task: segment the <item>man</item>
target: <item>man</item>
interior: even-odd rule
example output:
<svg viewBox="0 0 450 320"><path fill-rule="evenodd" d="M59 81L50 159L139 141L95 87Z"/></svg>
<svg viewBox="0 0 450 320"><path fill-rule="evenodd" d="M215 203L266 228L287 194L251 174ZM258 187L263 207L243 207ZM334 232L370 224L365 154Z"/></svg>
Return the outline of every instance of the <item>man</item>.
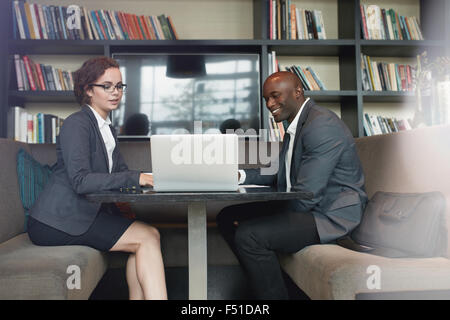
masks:
<svg viewBox="0 0 450 320"><path fill-rule="evenodd" d="M367 196L364 189L364 176L355 147L354 139L345 124L332 112L315 104L312 99L305 99L300 80L295 74L288 72L277 72L268 77L263 86L263 95L268 108L276 122L287 120L289 124L287 128L279 158L279 172L274 175L261 175L259 169L239 171L239 183L251 184L275 185L279 188L289 188L313 193L312 199L272 201L242 204L225 208L219 213L217 220L219 229L244 268L247 272L257 298L266 299L288 299L288 294L277 257L275 252L294 253L309 245L330 242L346 235L358 225L367 200Z"/></svg>

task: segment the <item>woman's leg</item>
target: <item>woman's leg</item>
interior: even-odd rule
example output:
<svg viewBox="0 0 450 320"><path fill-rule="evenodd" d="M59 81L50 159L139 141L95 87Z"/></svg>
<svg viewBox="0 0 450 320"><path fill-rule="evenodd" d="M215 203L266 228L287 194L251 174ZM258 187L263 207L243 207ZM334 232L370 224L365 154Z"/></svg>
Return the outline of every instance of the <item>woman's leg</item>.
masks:
<svg viewBox="0 0 450 320"><path fill-rule="evenodd" d="M130 253L128 258L126 270L126 277L129 289L129 299L132 300L144 300L144 295L141 284L139 282L136 269L136 254L134 253Z"/></svg>
<svg viewBox="0 0 450 320"><path fill-rule="evenodd" d="M164 268L160 246L160 236L157 229L145 223L135 220L110 250L111 251L123 251L135 254L134 263L137 277L137 281L140 285L145 299L167 299L167 294L165 280ZM130 279L134 279L132 270L127 271L127 276L130 275ZM133 261L127 262L127 269L133 267ZM136 280L132 280L132 287L136 284Z"/></svg>

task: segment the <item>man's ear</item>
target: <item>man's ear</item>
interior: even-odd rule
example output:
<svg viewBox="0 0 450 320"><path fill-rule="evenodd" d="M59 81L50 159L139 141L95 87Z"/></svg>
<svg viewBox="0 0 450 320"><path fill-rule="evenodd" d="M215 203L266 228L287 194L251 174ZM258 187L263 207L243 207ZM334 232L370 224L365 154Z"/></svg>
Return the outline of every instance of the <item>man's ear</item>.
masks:
<svg viewBox="0 0 450 320"><path fill-rule="evenodd" d="M303 89L301 85L298 85L295 89L295 95L296 99L298 99L302 97L304 93Z"/></svg>

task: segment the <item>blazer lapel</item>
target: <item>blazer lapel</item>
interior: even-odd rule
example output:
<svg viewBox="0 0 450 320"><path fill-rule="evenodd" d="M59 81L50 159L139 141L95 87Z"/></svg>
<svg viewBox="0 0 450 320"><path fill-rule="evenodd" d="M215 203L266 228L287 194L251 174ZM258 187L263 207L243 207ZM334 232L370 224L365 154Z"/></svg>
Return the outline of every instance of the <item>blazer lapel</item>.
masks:
<svg viewBox="0 0 450 320"><path fill-rule="evenodd" d="M112 157L113 161L113 166L111 172L114 172L117 166L118 162L118 141L116 132L113 126L111 125L109 126L113 135L116 145L116 146L114 149Z"/></svg>
<svg viewBox="0 0 450 320"><path fill-rule="evenodd" d="M292 157L291 165L290 172L290 177L291 183L295 180L300 162L302 149L301 140L301 132L311 109L315 104L314 100L310 99L305 105L299 118L296 131L295 138L293 146Z"/></svg>
<svg viewBox="0 0 450 320"><path fill-rule="evenodd" d="M84 105L82 110L87 113L91 121L91 122L95 129L96 134L97 132L97 137L101 142L101 144L107 168L109 168L109 162L107 154L107 152L105 144L103 140L103 138L99 129L97 120L91 109L86 105Z"/></svg>
<svg viewBox="0 0 450 320"><path fill-rule="evenodd" d="M285 138L283 140L282 149L280 153L279 162L279 171L277 175L277 186L280 188L285 188L286 186L286 178L285 159L289 144L290 136L289 134L285 134Z"/></svg>

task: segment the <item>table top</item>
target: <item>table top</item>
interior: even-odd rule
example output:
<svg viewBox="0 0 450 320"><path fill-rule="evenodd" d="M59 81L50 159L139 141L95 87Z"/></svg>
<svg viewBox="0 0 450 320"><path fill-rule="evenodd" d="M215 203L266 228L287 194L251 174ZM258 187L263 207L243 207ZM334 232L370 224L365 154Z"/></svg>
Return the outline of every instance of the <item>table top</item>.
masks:
<svg viewBox="0 0 450 320"><path fill-rule="evenodd" d="M313 195L311 192L281 190L273 187L246 187L240 186L237 191L209 192L156 192L150 189L144 190L140 193L134 193L115 191L105 191L86 195L87 199L93 202L190 202L213 201L244 201L248 200L252 201L263 200L279 200L302 199L311 199Z"/></svg>

